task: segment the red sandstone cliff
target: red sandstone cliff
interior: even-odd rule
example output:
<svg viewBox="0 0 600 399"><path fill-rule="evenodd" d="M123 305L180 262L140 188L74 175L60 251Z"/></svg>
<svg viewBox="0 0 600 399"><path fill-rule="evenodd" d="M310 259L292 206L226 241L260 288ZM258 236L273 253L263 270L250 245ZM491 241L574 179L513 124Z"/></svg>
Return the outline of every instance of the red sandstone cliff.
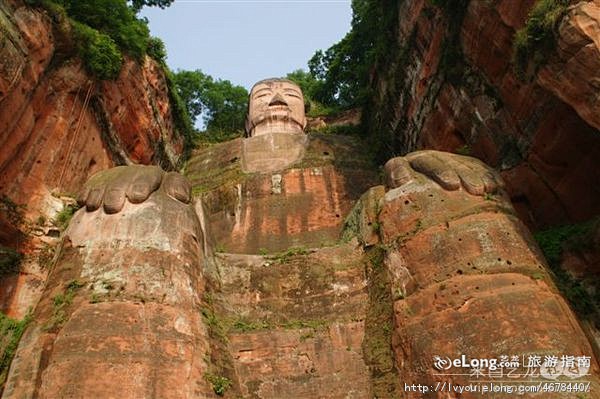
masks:
<svg viewBox="0 0 600 399"><path fill-rule="evenodd" d="M600 172L597 161L600 157L600 108L598 82L600 78L600 4L599 0L573 2L559 26L556 49L547 62L532 78L523 80L517 77L512 61L514 33L523 26L535 1L469 1L462 18L457 18L426 0L399 2L397 45L403 55L380 67L374 80L377 95L371 120L372 128L392 130L388 140L395 142L395 150L402 153L422 148L467 152L502 171L510 196L521 217L528 225L536 227L586 220L600 213ZM454 39L462 50L444 59L444 53L451 52Z"/></svg>
<svg viewBox="0 0 600 399"><path fill-rule="evenodd" d="M42 10L25 6L20 0L0 3L0 27L4 36L0 53L0 192L15 203L27 205L28 216L36 217L40 214L52 215L62 204L50 193L75 193L92 173L120 164L160 164L164 167L173 169L178 163L183 149L183 135L175 129L170 107L167 86L162 67L147 56L141 65L129 58L125 61L119 76L115 81L98 81L88 74L77 57L67 55L73 53L73 43L58 30L54 21Z"/></svg>
<svg viewBox="0 0 600 399"><path fill-rule="evenodd" d="M65 195L73 196L94 172L125 164L159 164L165 169L174 169L179 166L184 148L184 137L175 127L163 67L147 56L141 63L126 58L117 80L100 82L87 72L76 55L75 45L66 28L42 9L29 7L19 0L0 1L0 246L8 246L28 255L21 264L21 273L0 278L0 308L10 316L22 317L30 306L36 303L42 290L51 256L59 231L50 222L65 206ZM22 223L15 223L15 217L21 218Z"/></svg>

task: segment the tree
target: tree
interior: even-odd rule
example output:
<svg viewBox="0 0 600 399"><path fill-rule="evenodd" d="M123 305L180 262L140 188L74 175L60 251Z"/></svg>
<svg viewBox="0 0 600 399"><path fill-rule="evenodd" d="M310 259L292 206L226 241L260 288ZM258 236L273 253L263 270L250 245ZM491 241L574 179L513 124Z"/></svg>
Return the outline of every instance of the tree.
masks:
<svg viewBox="0 0 600 399"><path fill-rule="evenodd" d="M393 17L394 13L390 11L398 0L352 0L353 17L350 30L343 39L326 50L318 50L308 62L310 73L319 83L315 87L312 94L315 100L330 106L335 105L343 107L361 106L368 97L370 72L373 67L389 50L389 43L393 38L394 32L387 32L384 27L388 26L385 21Z"/></svg>
<svg viewBox="0 0 600 399"><path fill-rule="evenodd" d="M183 101L188 112L192 120L196 121L205 109L205 105L203 99L209 84L212 83L212 78L199 70L192 71L178 70L174 75L175 82L179 95Z"/></svg>
<svg viewBox="0 0 600 399"><path fill-rule="evenodd" d="M121 48L140 60L146 53L149 37L149 31L146 23L142 20L137 18L135 14L124 0L63 0L63 4L68 15L75 20L106 34Z"/></svg>
<svg viewBox="0 0 600 399"><path fill-rule="evenodd" d="M167 56L166 49L164 43L160 38L156 37L150 37L148 41L147 50L147 54L152 58L161 64L166 66L166 60Z"/></svg>
<svg viewBox="0 0 600 399"><path fill-rule="evenodd" d="M304 95L305 109L308 116L322 116L337 112L339 110L336 104L327 106L317 99L318 95L323 91L323 85L325 84L323 80L318 80L313 74L302 69L298 69L286 75L286 78L296 83L301 89Z"/></svg>
<svg viewBox="0 0 600 399"><path fill-rule="evenodd" d="M205 117L205 122L208 130L219 131L242 131L244 127L245 118L248 105L248 91L243 87L233 85L229 80L218 80L210 84L205 94L205 104L207 108L207 114Z"/></svg>
<svg viewBox="0 0 600 399"><path fill-rule="evenodd" d="M85 60L85 64L88 71L102 80L115 79L119 74L122 63L122 55L114 41L108 36L84 24L77 22L73 22L73 28L77 39L80 56Z"/></svg>
<svg viewBox="0 0 600 399"><path fill-rule="evenodd" d="M310 73L302 69L298 69L288 74L287 73L286 78L292 81L298 85L301 89L304 95L305 99L310 99L311 101L316 88L319 84L319 81Z"/></svg>
<svg viewBox="0 0 600 399"><path fill-rule="evenodd" d="M243 130L248 98L248 91L243 87L234 85L228 80L213 79L210 75L205 74L200 70L191 71L179 70L174 75L177 90L185 105L192 119L196 120L202 114L207 131L221 131L234 132Z"/></svg>
<svg viewBox="0 0 600 399"><path fill-rule="evenodd" d="M174 0L131 0L131 7L136 13L140 11L144 6L152 7L157 6L162 9L168 7L172 4Z"/></svg>

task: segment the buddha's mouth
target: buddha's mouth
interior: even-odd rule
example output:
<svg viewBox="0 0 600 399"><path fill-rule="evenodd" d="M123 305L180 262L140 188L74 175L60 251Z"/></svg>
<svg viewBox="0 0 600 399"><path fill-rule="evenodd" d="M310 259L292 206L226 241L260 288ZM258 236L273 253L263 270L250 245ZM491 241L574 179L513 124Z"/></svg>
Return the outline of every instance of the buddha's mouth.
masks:
<svg viewBox="0 0 600 399"><path fill-rule="evenodd" d="M291 111L289 107L285 105L273 105L268 107L265 113L268 115L273 116L273 115L277 116L282 115L288 115L292 112Z"/></svg>
<svg viewBox="0 0 600 399"><path fill-rule="evenodd" d="M278 121L291 121L298 122L293 117L291 111L288 107L284 106L272 106L274 107L269 107L266 111L255 117L252 121L254 125L271 122Z"/></svg>
<svg viewBox="0 0 600 399"><path fill-rule="evenodd" d="M251 125L253 128L257 126L262 125L277 124L282 122L287 123L293 124L298 126L300 130L304 130L303 122L296 119L292 115L288 107L282 106L275 107L270 107L266 112L262 113L256 117L251 120Z"/></svg>

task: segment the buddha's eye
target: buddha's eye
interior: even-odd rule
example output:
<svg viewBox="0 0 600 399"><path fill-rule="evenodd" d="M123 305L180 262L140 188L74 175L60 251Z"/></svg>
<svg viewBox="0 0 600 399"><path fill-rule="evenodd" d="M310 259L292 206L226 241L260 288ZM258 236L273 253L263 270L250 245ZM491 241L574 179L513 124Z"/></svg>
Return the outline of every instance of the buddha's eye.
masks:
<svg viewBox="0 0 600 399"><path fill-rule="evenodd" d="M272 94L271 90L267 89L261 89L255 93L253 97L254 99L258 99L263 98Z"/></svg>
<svg viewBox="0 0 600 399"><path fill-rule="evenodd" d="M291 92L287 92L284 94L288 97L292 97L294 98L301 99L301 98L298 94Z"/></svg>

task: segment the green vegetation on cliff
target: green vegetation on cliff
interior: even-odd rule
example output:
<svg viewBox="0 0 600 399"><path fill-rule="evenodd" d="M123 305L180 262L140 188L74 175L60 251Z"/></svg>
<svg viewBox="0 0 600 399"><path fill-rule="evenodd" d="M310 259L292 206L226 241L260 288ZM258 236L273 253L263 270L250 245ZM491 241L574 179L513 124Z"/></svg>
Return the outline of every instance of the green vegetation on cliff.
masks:
<svg viewBox="0 0 600 399"><path fill-rule="evenodd" d="M164 44L159 38L150 36L146 20L137 17L137 12L144 6L157 6L161 8L169 6L174 0L134 0L130 2L123 0L26 0L29 5L44 8L52 18L61 33L72 39L78 55L91 75L101 80L113 80L119 76L125 54L141 63L146 55L157 61L164 70L174 123L176 128L185 139L186 151L191 147L194 129L184 103L179 96L174 77L166 65L166 52Z"/></svg>
<svg viewBox="0 0 600 399"><path fill-rule="evenodd" d="M363 106L363 134L369 136L379 162L383 162L393 156L414 150L416 145L415 137L409 135L420 127L414 126L415 120L407 117L406 110L414 94L413 81L409 72L416 70L420 52L415 43L416 26L410 31L400 33L399 7L403 0L352 0L353 16L351 30L343 39L326 50L318 50L308 63L310 70L309 79L302 75L292 79L298 82L310 99L330 107ZM464 60L460 36L464 18L470 0L427 0L422 7L423 18L446 27L437 72L429 77L435 82L428 83L426 93L422 94L427 103L434 101L440 87L444 82L473 91L482 89L495 100L499 98L492 87ZM557 28L567 10L569 0L538 0L534 5L523 28L516 33L514 43L514 66L521 75L534 73L552 52L556 43Z"/></svg>
<svg viewBox="0 0 600 399"><path fill-rule="evenodd" d="M51 318L45 323L43 327L45 331L52 331L58 329L68 320L70 313L69 308L72 303L76 293L85 284L77 280L70 280L65 286L64 292L55 295L52 299L52 305L53 305Z"/></svg>
<svg viewBox="0 0 600 399"><path fill-rule="evenodd" d="M217 282L208 277L207 292L203 295L201 313L208 328L210 350L209 355L206 359L208 362L208 369L203 376L212 386L214 393L222 397L229 389L234 396L239 390L238 384L234 383L235 374L233 360L231 355L227 349L228 345L228 338L224 323L220 315L222 311L212 293L216 288L212 285Z"/></svg>
<svg viewBox="0 0 600 399"><path fill-rule="evenodd" d="M10 365L16 351L19 342L27 326L31 319L31 315L29 313L21 320L16 320L11 318L0 312L0 392L1 392L7 377Z"/></svg>
<svg viewBox="0 0 600 399"><path fill-rule="evenodd" d="M115 79L119 74L123 59L123 52L140 62L146 54L153 56L160 54L157 50L157 39L150 37L146 21L137 17L136 13L143 5L164 7L169 5L173 0L134 0L131 6L126 0L27 0L28 5L43 7L61 27L69 26L74 38L78 54L83 60L88 71L101 80Z"/></svg>
<svg viewBox="0 0 600 399"><path fill-rule="evenodd" d="M79 54L86 63L87 69L101 80L108 80L117 77L122 65L122 55L115 42L109 36L98 31L84 24L74 21L72 24L74 34L77 40Z"/></svg>
<svg viewBox="0 0 600 399"><path fill-rule="evenodd" d="M26 221L24 214L26 209L25 205L16 203L10 198L3 194L0 197L0 211L2 214L11 225L17 229L21 227Z"/></svg>
<svg viewBox="0 0 600 399"><path fill-rule="evenodd" d="M205 377L210 384L212 385L214 393L219 396L223 396L227 390L231 387L232 381L226 377L212 374L206 372Z"/></svg>
<svg viewBox="0 0 600 399"><path fill-rule="evenodd" d="M14 274L18 272L20 268L20 265L23 255L11 248L0 245L0 277L5 275Z"/></svg>
<svg viewBox="0 0 600 399"><path fill-rule="evenodd" d="M193 143L195 132L190 115L187 110L184 102L179 94L173 72L168 68L163 58L159 63L162 65L166 80L172 115L176 129L184 136L185 140L184 158L188 159ZM164 47L159 38L155 50L159 52L158 54L165 54Z"/></svg>
<svg viewBox="0 0 600 399"><path fill-rule="evenodd" d="M555 266L559 264L564 249L576 249L584 247L589 244L589 239L592 232L595 227L600 221L600 220L594 220L578 224L566 225L555 227L536 233L535 238L543 252L546 259L551 266Z"/></svg>
<svg viewBox="0 0 600 399"><path fill-rule="evenodd" d="M395 398L399 389L398 384L398 371L394 362L394 356L392 346L393 317L394 313L393 302L390 285L390 279L384 264L385 248L375 246L366 250L365 270L368 282L367 287L369 301L367 315L365 321L365 338L362 345L364 359L371 372L371 386L375 398Z"/></svg>
<svg viewBox="0 0 600 399"><path fill-rule="evenodd" d="M561 267L561 261L564 253L568 251L584 251L594 246L594 234L600 224L600 217L583 223L560 226L539 232L534 235L554 275L558 287L569 301L574 309L582 318L594 320L600 327L600 291L593 296L587 291L582 282Z"/></svg>
<svg viewBox="0 0 600 399"><path fill-rule="evenodd" d="M535 73L540 66L545 63L548 57L552 52L556 43L556 32L559 23L567 11L569 0L538 0L529 14L525 26L516 32L514 39L513 46L515 67L518 73L522 76L529 72Z"/></svg>
<svg viewBox="0 0 600 399"><path fill-rule="evenodd" d="M64 205L62 210L57 214L53 221L54 224L62 230L66 229L71 219L75 213L79 208L79 206L75 204L76 205L69 205Z"/></svg>
<svg viewBox="0 0 600 399"><path fill-rule="evenodd" d="M29 227L29 223L25 216L26 206L16 203L5 195L0 195L0 213L1 223L4 228L12 229L16 232L24 231L28 231ZM15 249L0 245L0 277L20 272L19 271L23 255ZM13 239L19 240L19 236L13 236Z"/></svg>
<svg viewBox="0 0 600 399"><path fill-rule="evenodd" d="M137 18L133 10L128 6L124 0L62 0L61 2L70 18L102 33L108 36L117 44L120 49L136 59L141 60L146 53L149 39L149 30L146 24L143 20Z"/></svg>

